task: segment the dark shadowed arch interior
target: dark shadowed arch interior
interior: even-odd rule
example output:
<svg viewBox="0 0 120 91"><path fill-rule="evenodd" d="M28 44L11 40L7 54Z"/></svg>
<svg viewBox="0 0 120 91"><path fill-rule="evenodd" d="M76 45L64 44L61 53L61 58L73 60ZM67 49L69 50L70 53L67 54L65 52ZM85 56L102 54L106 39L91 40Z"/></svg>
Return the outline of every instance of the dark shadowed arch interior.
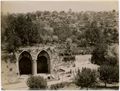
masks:
<svg viewBox="0 0 120 91"><path fill-rule="evenodd" d="M38 54L37 61L37 73L50 73L50 59L49 54L45 51L44 50L42 51Z"/></svg>
<svg viewBox="0 0 120 91"><path fill-rule="evenodd" d="M32 74L32 58L30 54L26 51L24 51L24 53L23 51L19 57L19 69L20 75L25 74Z"/></svg>

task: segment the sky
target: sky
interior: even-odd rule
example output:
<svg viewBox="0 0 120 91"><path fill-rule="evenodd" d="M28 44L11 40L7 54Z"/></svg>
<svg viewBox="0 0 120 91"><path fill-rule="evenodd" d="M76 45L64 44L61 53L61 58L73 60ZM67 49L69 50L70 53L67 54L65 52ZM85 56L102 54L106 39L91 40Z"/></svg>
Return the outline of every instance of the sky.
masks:
<svg viewBox="0 0 120 91"><path fill-rule="evenodd" d="M116 0L109 0L111 1L106 0L102 1L104 0L97 0L91 1L87 0L89 1L83 0L85 1L2 1L2 13L6 14L7 13L19 13L34 12L38 10L42 11L46 10L53 11L55 10L60 11L64 10L67 11L70 9L73 9L71 10L77 12L82 11L107 11L114 10L112 9L118 10L118 1Z"/></svg>

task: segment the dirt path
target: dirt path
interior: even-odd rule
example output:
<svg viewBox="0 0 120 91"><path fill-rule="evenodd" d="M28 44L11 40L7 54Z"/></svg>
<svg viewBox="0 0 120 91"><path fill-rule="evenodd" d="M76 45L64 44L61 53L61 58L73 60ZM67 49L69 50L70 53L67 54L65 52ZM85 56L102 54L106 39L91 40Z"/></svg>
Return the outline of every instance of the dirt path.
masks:
<svg viewBox="0 0 120 91"><path fill-rule="evenodd" d="M24 81L22 81L18 83L7 84L3 86L3 89L8 90L28 90L28 88L26 84L26 81L22 80Z"/></svg>

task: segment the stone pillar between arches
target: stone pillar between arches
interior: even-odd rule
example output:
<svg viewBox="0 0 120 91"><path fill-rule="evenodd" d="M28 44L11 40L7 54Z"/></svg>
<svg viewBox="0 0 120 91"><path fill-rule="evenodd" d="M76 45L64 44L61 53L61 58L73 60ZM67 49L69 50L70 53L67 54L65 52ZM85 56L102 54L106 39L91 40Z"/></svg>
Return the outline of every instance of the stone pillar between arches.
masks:
<svg viewBox="0 0 120 91"><path fill-rule="evenodd" d="M20 76L19 67L19 61L17 59L16 64L16 71L18 72L16 72L18 76Z"/></svg>
<svg viewBox="0 0 120 91"><path fill-rule="evenodd" d="M33 75L37 75L37 65L36 60L33 60L32 65L32 71Z"/></svg>

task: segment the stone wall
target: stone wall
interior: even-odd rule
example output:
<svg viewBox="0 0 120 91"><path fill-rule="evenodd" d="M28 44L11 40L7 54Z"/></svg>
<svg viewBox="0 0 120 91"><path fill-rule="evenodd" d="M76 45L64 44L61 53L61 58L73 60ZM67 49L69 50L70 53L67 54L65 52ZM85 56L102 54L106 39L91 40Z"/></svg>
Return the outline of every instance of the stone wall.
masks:
<svg viewBox="0 0 120 91"><path fill-rule="evenodd" d="M33 75L36 75L38 73L36 72L37 66L36 67L37 63L36 62L38 54L42 51L44 50L45 51L49 54L50 60L50 65L49 63L50 67L50 73L53 73L54 69L56 65L55 62L58 62L60 60L57 49L54 47L49 46L45 46L43 47L33 47L25 48L21 48L14 54L16 54L16 58L17 72L19 75L19 56L20 56L22 52L26 51L29 52L32 57L33 70L32 68L33 72Z"/></svg>

